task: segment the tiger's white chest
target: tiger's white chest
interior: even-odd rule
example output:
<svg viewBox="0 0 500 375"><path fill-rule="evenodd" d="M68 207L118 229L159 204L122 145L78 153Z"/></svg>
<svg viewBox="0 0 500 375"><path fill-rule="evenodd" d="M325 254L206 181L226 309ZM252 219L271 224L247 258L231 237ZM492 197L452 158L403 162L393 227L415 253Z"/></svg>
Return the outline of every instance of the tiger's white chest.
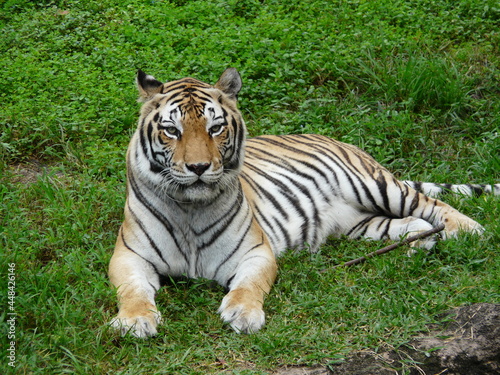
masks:
<svg viewBox="0 0 500 375"><path fill-rule="evenodd" d="M176 259L179 261L172 264L172 270L174 274L182 274L191 278L204 277L208 278L216 272L217 262L226 251L232 232L230 228L221 228L215 215L207 210L197 209L186 212L173 211L172 222L174 227L175 235L176 251L182 253L183 257L176 257L169 254L170 259ZM221 234L214 239L216 233Z"/></svg>
<svg viewBox="0 0 500 375"><path fill-rule="evenodd" d="M174 276L186 276L192 278L202 277L215 280L224 284L238 263L242 253L252 245L246 241L246 233L252 224L252 216L245 197L237 191L225 195L207 205L197 204L182 204L157 195L153 202L150 198L147 208L139 198L132 193L129 197L129 207L144 224L144 231L137 230L135 238L129 239L130 244L143 257L156 267L159 273Z"/></svg>

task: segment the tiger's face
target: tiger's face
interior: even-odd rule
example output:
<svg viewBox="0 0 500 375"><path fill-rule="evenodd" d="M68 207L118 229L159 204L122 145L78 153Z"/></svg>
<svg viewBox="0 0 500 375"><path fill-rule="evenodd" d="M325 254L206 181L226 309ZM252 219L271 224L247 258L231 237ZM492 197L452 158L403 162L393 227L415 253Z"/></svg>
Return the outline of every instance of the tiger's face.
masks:
<svg viewBox="0 0 500 375"><path fill-rule="evenodd" d="M228 69L214 86L189 78L163 84L140 71L137 79L139 90L144 101L139 122L140 145L149 164L149 172L155 174L157 188L175 200L183 202L209 202L216 198L228 185L234 183L243 161L244 143L246 128L236 105L236 97L241 85L241 80L236 70Z"/></svg>

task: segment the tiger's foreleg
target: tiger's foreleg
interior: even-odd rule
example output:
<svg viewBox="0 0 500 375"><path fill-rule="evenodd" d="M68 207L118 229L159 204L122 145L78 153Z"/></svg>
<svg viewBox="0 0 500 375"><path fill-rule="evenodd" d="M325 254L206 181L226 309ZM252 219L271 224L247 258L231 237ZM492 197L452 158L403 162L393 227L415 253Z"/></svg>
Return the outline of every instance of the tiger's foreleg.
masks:
<svg viewBox="0 0 500 375"><path fill-rule="evenodd" d="M129 332L137 337L143 338L153 336L157 333L157 326L161 321L161 317L160 313L157 309L154 299L156 292L160 287L159 277L150 264L126 247L122 239L120 230L114 253L110 261L109 272L110 281L117 289L119 309L118 315L111 321L111 325L119 330L124 335Z"/></svg>
<svg viewBox="0 0 500 375"><path fill-rule="evenodd" d="M265 315L263 309L263 305L264 299L269 292L276 277L277 267L275 257L266 240L266 243L248 252L239 263L233 276L230 282L228 294L223 299L221 305L218 311L221 314L221 318L233 328L237 333L254 333L261 329L265 322Z"/></svg>

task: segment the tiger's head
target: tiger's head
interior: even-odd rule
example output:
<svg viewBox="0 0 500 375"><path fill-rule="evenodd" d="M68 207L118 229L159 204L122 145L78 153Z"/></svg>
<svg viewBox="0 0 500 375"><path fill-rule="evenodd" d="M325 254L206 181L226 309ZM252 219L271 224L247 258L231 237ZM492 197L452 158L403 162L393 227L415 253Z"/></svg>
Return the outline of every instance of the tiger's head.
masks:
<svg viewBox="0 0 500 375"><path fill-rule="evenodd" d="M226 189L234 185L243 162L246 131L245 125L241 115L237 108L237 95L242 85L240 75L236 69L228 68L214 86L189 78L163 83L139 70L137 77L137 84L140 95L140 101L144 102L141 111L135 143L140 152L129 152L129 163L140 164L139 169L143 176L147 176L157 189L175 200L182 202L210 202Z"/></svg>

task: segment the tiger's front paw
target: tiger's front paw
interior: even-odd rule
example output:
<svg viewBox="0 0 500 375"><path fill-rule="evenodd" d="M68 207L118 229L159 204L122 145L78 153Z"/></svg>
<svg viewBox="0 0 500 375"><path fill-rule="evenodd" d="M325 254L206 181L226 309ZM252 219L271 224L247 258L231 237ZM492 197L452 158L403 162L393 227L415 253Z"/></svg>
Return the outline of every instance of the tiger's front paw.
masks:
<svg viewBox="0 0 500 375"><path fill-rule="evenodd" d="M110 323L111 326L120 331L123 336L130 332L134 336L140 338L145 338L157 335L157 327L161 322L161 314L157 311L148 311L147 313L139 316L126 317L119 313Z"/></svg>
<svg viewBox="0 0 500 375"><path fill-rule="evenodd" d="M247 301L236 291L234 291L225 296L218 310L224 322L229 323L232 328L238 333L244 333L248 334L257 332L265 325L265 314L262 308L262 303L257 301L247 300Z"/></svg>

